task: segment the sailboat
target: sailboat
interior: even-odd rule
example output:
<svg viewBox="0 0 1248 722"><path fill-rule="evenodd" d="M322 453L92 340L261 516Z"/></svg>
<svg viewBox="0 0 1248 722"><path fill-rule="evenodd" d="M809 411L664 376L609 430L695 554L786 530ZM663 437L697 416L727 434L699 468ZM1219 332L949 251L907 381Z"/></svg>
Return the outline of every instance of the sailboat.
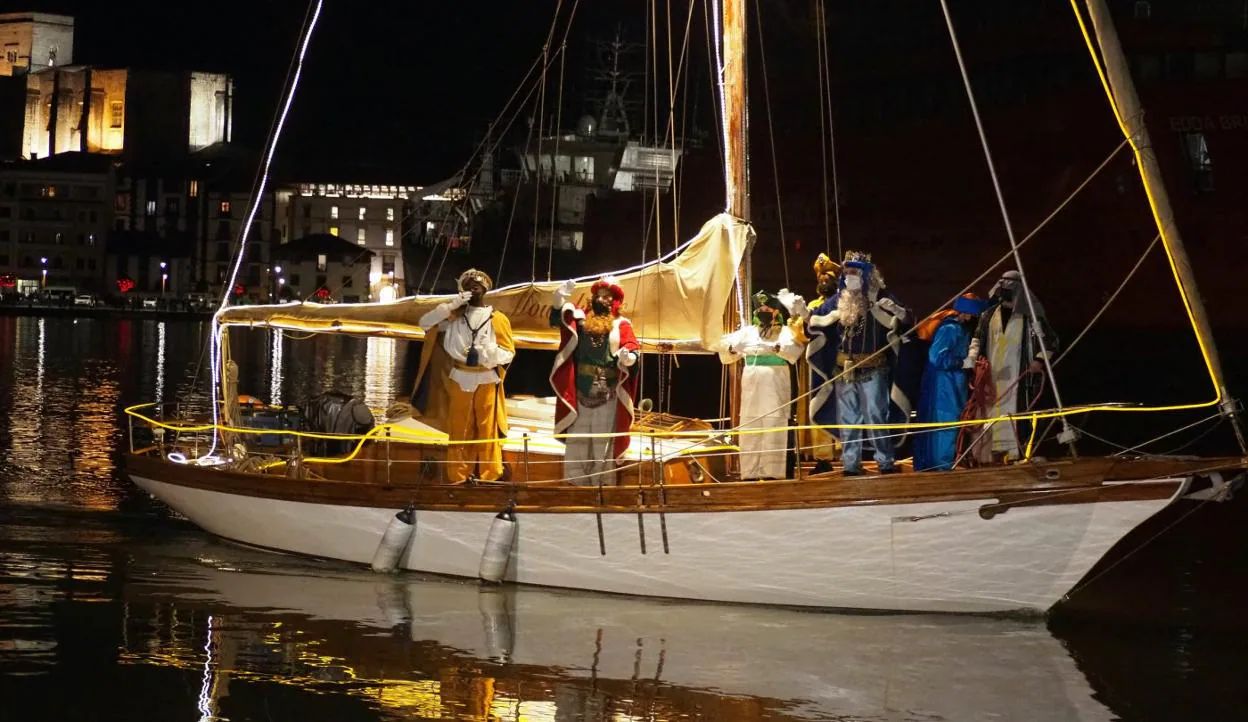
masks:
<svg viewBox="0 0 1248 722"><path fill-rule="evenodd" d="M229 354L230 330L249 328L422 340L418 319L448 296L417 296L386 303L320 305L311 303L222 308L214 318L214 415L211 423L167 422L141 405L129 409L132 447L125 466L133 482L210 533L249 545L365 564L390 556L393 568L527 584L660 597L803 607L940 612L1045 612L1076 588L1102 558L1131 531L1180 499L1225 499L1244 478L1248 454L1218 458L1149 456L1075 457L935 472L846 477L798 466L793 479L741 482L730 473L739 428L663 414L642 415L633 427L616 486L574 486L561 479L562 438L553 433L554 401L545 397L508 398L511 428L504 444L507 481L464 485L445 484L437 470L447 446L445 431L401 412L366 434L334 437L351 443L346 455L305 454L304 445L326 437L287 431L291 447L285 457L253 446L254 431L238 423L236 372ZM746 0L717 3L725 153L726 208L672 253L619 274L643 351L692 354L716 352L724 334L748 315L749 255L755 240L749 217L745 97ZM1216 390L1216 399L1184 408L1217 407L1239 428L1201 302L1138 118L1135 94L1103 0L1086 0L1096 40L1088 45L1103 75L1111 105L1135 151L1166 249ZM549 297L561 283L532 281L492 290L486 301L511 318L517 348L555 350L559 337L548 325ZM1121 413L1119 405L1084 405L1023 414L1034 421L1080 413ZM577 296L583 301L593 279L577 279Z"/></svg>

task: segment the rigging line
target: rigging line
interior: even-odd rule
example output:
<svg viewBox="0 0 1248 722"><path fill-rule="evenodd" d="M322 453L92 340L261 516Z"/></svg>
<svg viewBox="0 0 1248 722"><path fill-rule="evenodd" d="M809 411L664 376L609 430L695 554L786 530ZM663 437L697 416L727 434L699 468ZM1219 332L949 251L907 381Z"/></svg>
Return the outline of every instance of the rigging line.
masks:
<svg viewBox="0 0 1248 722"><path fill-rule="evenodd" d="M280 114L272 129L263 163L263 171L252 198L252 202L240 235L239 245L231 273L225 287L220 305L214 314L210 326L210 360L212 367L211 403L214 423L220 418L216 398L221 385L220 370L221 353L220 336L222 332L219 321L220 316L228 306L234 285L245 254L246 242L263 197L268 181L273 157L301 78L306 52L323 7L323 0L313 0L315 6L303 29L303 36L297 47L297 58ZM212 457L218 445L218 434L214 433L212 442L206 456Z"/></svg>
<svg viewBox="0 0 1248 722"><path fill-rule="evenodd" d="M650 0L650 22L649 41L651 57L651 67L653 71L650 77L650 86L649 91L653 93L653 142L658 145L660 137L659 115L660 111L659 92L658 29L657 0ZM662 228L660 192L658 186L658 170L656 166L654 174L654 187L653 191L655 219L656 256L662 254ZM666 136L665 130L661 135Z"/></svg>
<svg viewBox="0 0 1248 722"><path fill-rule="evenodd" d="M527 72L517 84L511 95L487 128L485 136L472 152L463 166L450 177L464 177L475 158L494 135L494 130L507 112L512 103L529 81L533 73L540 64L542 59L541 53L539 53ZM513 113L503 132L485 152L493 152L502 141L502 137L519 115L523 102ZM416 214L415 207L400 219L400 224L405 222ZM537 87L535 83L525 98L526 103Z"/></svg>
<svg viewBox="0 0 1248 722"><path fill-rule="evenodd" d="M978 108L966 65L961 50L948 6L948 0L940 0L950 38L971 109L993 185L998 204L1027 302L1028 313L1033 329L1041 329L1030 291L1030 288L1013 227ZM1050 379L1050 383L1058 410L1062 411L1063 403L1043 334L1036 333L1036 339L1041 350L1041 356ZM1069 423L1063 420L1063 428L1069 430Z"/></svg>
<svg viewBox="0 0 1248 722"><path fill-rule="evenodd" d="M562 6L564 0L558 0L552 21L542 52L543 58L538 116L536 120L538 128L537 145L535 157L536 161L536 177L534 185L534 202L533 235L530 282L536 282L537 254L539 235L540 191L542 171L542 148L545 102L547 87L547 74L549 70L550 59L549 55L551 42L554 36ZM552 156L552 177L554 172L554 160Z"/></svg>
<svg viewBox="0 0 1248 722"><path fill-rule="evenodd" d="M673 244L679 243L679 207L675 185L676 153L676 89L683 67L690 29L689 19L687 21L680 56L673 69L671 9L671 0L668 0L667 6L668 70L668 116L667 125L669 129L669 161L672 171L672 184L670 189L672 204ZM689 18L692 16L693 4L689 3Z"/></svg>
<svg viewBox="0 0 1248 722"><path fill-rule="evenodd" d="M713 49L714 41L712 35L717 28L717 23L713 24L711 18L711 5L714 0L704 0L703 6L704 12L704 22L708 73L707 77L710 84L710 93L713 117L718 119L722 113L722 96L717 95L719 67L715 60ZM726 169L726 155L725 140L721 130L717 126L712 134L715 139L722 167Z"/></svg>
<svg viewBox="0 0 1248 722"><path fill-rule="evenodd" d="M580 0L574 0L568 19L565 24L563 36L559 50L559 73L558 98L556 109L555 138L555 143L552 156L552 190L550 220L550 241L548 252L546 280L550 281L552 276L553 254L555 243L555 225L559 194L559 175L557 171L557 166L559 155L559 145L562 138L562 110L567 40Z"/></svg>
<svg viewBox="0 0 1248 722"><path fill-rule="evenodd" d="M1201 419L1179 428L1163 434L1131 447L1125 447L1114 455L1121 455L1140 450L1144 447L1196 427L1211 420L1222 420L1221 413L1217 413Z"/></svg>
<svg viewBox="0 0 1248 722"><path fill-rule="evenodd" d="M1163 245L1178 291L1204 360L1216 396L1204 405L1214 406L1222 404L1224 390L1216 371L1210 349L1200 331L1187 290L1182 281L1178 265L1165 233L1165 228L1150 185L1146 181L1142 159L1143 151L1137 144L1122 115L1109 83L1099 55L1094 45L1076 0L1070 0L1076 19L1110 107L1125 140L1130 143L1135 158L1135 162L1155 224L1161 233ZM1239 428L1237 423L1235 432L1239 435Z"/></svg>
<svg viewBox="0 0 1248 722"><path fill-rule="evenodd" d="M1158 233L1144 251L1128 274L1085 327L1067 347L1053 362L1053 366L1057 366L1071 351L1088 332L1092 327L1108 309L1136 273L1153 249L1162 238Z"/></svg>
<svg viewBox="0 0 1248 722"><path fill-rule="evenodd" d="M833 108L830 52L826 16L826 9L824 0L819 0L819 10L824 43L823 59L824 63L822 70L825 76L827 126L832 184L832 197L837 245L837 260L842 259L844 253L842 245L842 227L839 203L839 182Z"/></svg>
<svg viewBox="0 0 1248 722"><path fill-rule="evenodd" d="M1160 453L1159 456L1171 456L1176 454L1189 448L1219 429L1225 421L1225 417L1222 417L1214 424L1207 429L1188 441L1177 446Z"/></svg>
<svg viewBox="0 0 1248 722"><path fill-rule="evenodd" d="M830 253L831 231L829 225L827 156L825 119L823 111L825 90L824 86L823 61L823 54L825 47L822 37L824 32L822 10L822 1L816 5L816 37L819 113L822 182L821 189L821 198L823 213L825 236L825 252ZM837 261L843 258L838 249Z"/></svg>
<svg viewBox="0 0 1248 722"><path fill-rule="evenodd" d="M767 122L773 170L773 177L776 194L776 207L786 289L790 287L789 261L787 251L787 243L785 234L779 173L773 122L772 107L769 90L769 85L762 25L762 11L761 6L755 5L757 30L762 74L763 78L764 100L767 113Z"/></svg>
<svg viewBox="0 0 1248 722"><path fill-rule="evenodd" d="M1033 239L1096 177L1128 143L1124 140L1049 214L1017 244L1020 248ZM1004 254L944 303L937 308L948 307L963 294L971 290L988 276L995 269L1011 257L1013 249ZM801 394L798 398L809 397L825 386L835 382L834 377ZM918 331L917 324L899 335L899 339L904 340ZM869 360L887 350L881 350L867 359Z"/></svg>
<svg viewBox="0 0 1248 722"><path fill-rule="evenodd" d="M722 33L720 28L721 12L719 0L709 0L712 6L713 34L713 46L715 54L715 84L718 90L720 123L723 142L724 161L723 166L724 173L725 199L724 209L732 208L732 199L735 193L729 166L728 154L731 143L725 84L725 76L726 70L722 56Z"/></svg>

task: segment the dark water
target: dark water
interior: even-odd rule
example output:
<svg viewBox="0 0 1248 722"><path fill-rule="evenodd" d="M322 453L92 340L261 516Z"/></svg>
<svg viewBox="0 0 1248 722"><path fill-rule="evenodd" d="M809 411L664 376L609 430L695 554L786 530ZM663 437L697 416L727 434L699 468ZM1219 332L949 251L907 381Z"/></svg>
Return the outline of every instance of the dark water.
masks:
<svg viewBox="0 0 1248 722"><path fill-rule="evenodd" d="M1248 716L1244 612L1248 607L1247 507L1244 501L1175 507L1126 542L1050 620L910 615L849 615L652 601L532 589L480 590L475 584L409 575L384 579L347 565L276 555L227 544L207 536L131 487L116 469L127 439L121 408L146 399L202 401L201 325L183 322L115 321L0 317L0 720L980 720L1239 719ZM410 382L412 360L402 342L284 338L277 365L272 335L258 331L237 341L245 391L288 403L334 385L383 407ZM1067 388L1074 401L1115 397L1128 380L1157 381L1145 368L1183 369L1177 359L1123 355L1110 371L1086 360ZM1206 451L1229 451L1224 429L1200 438L1197 429L1172 441ZM1191 398L1203 392L1171 381L1146 384L1153 396ZM1141 429L1105 421L1100 434L1123 441Z"/></svg>

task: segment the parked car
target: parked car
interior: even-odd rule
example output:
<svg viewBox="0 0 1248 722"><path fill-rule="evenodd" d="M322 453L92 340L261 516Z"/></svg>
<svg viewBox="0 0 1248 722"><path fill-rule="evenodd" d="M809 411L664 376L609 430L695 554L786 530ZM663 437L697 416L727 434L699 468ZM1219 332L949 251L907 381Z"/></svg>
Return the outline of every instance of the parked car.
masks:
<svg viewBox="0 0 1248 722"><path fill-rule="evenodd" d="M143 298L141 302L141 307L145 309L153 309L157 308L157 303L158 299L154 297L150 297L146 298Z"/></svg>
<svg viewBox="0 0 1248 722"><path fill-rule="evenodd" d="M73 305L78 306L82 306L93 307L98 305L98 299L92 294L80 294L74 297Z"/></svg>

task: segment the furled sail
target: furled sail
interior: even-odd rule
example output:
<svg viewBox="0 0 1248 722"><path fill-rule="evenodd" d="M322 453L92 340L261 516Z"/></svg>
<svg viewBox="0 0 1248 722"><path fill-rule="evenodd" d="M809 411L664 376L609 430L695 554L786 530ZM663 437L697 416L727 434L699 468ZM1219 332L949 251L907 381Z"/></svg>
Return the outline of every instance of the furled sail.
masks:
<svg viewBox="0 0 1248 722"><path fill-rule="evenodd" d="M750 224L722 213L706 222L695 237L664 258L617 273L617 280L627 294L623 313L631 319L636 334L644 348L692 353L714 351L725 331L725 312L735 284L739 266L755 235ZM311 332L386 336L417 340L425 335L416 322L428 311L451 297L444 295L406 297L389 303L341 304L298 303L228 307L218 318L223 326L265 327ZM550 298L563 281L517 284L496 289L487 295L487 302L510 318L516 344L525 348L556 349L559 337L558 330L549 326ZM574 301L582 305L588 301L589 290L597 276L578 280Z"/></svg>

